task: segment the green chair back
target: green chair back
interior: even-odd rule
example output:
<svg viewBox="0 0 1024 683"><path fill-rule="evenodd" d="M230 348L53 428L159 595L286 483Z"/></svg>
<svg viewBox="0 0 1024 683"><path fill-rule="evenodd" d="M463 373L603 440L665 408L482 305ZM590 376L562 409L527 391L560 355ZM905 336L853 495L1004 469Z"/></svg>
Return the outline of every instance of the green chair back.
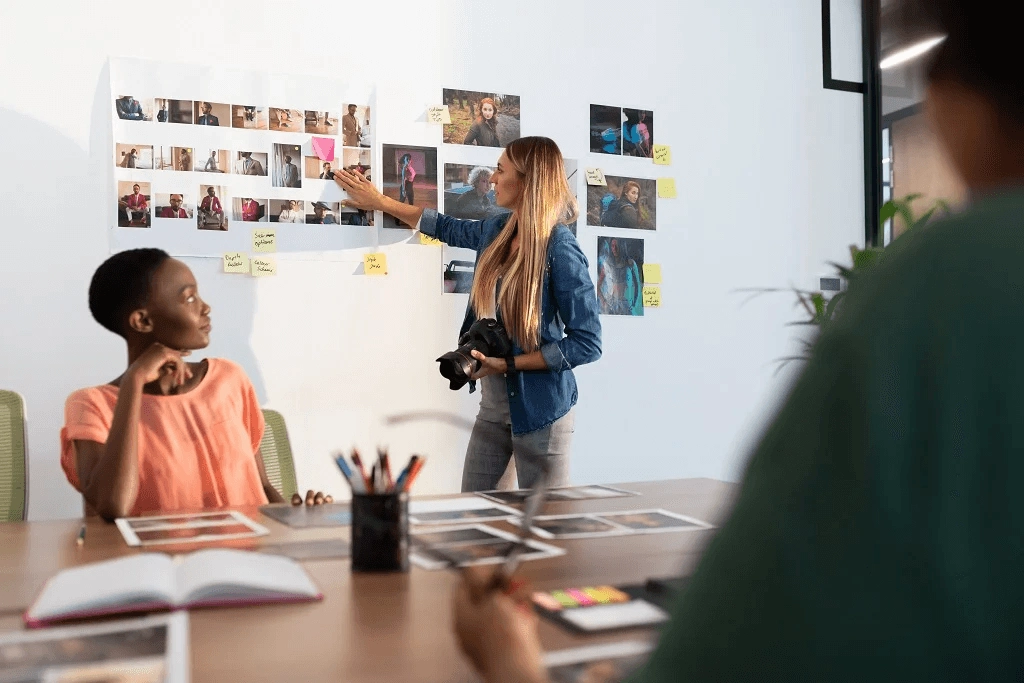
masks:
<svg viewBox="0 0 1024 683"><path fill-rule="evenodd" d="M284 418L278 411L263 409L263 413L266 425L260 446L260 452L269 481L282 495L288 501L298 490L292 452Z"/></svg>
<svg viewBox="0 0 1024 683"><path fill-rule="evenodd" d="M26 517L28 498L28 478L26 420L24 400L17 392L0 390L0 521L23 521Z"/></svg>

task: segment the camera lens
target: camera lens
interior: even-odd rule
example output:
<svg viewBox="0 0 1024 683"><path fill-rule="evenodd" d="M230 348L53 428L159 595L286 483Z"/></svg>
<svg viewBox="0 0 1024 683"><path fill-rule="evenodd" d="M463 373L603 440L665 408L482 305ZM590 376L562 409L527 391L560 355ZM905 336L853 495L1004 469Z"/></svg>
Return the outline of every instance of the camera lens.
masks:
<svg viewBox="0 0 1024 683"><path fill-rule="evenodd" d="M450 389L457 390L469 382L469 377L480 363L469 355L469 351L462 351L466 347L461 347L455 351L447 353L438 358L440 374L450 382Z"/></svg>

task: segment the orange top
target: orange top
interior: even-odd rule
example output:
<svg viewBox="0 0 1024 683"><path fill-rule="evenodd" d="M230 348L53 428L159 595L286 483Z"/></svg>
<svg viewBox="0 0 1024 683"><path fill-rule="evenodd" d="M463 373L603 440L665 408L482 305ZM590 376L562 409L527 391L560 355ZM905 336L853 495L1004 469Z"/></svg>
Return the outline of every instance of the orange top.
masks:
<svg viewBox="0 0 1024 683"><path fill-rule="evenodd" d="M168 396L144 394L141 399L138 451L139 467L139 494L131 514L181 511L238 506L262 505L267 503L255 457L263 435L264 421L253 386L240 366L224 359L208 359L208 372L199 385L188 393ZM106 444L120 388L110 384L76 391L67 398L65 409L65 425L61 432L61 464L70 483L80 491L73 441L82 439Z"/></svg>

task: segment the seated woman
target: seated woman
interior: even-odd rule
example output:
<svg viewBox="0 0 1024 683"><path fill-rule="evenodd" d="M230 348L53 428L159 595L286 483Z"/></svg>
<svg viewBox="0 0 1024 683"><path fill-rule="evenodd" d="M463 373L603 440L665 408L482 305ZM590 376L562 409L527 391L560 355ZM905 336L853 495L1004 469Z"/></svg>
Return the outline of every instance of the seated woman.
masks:
<svg viewBox="0 0 1024 683"><path fill-rule="evenodd" d="M222 359L208 359L193 363L183 360L191 351L206 348L210 339L210 307L201 298L191 269L160 249L136 249L115 254L96 270L89 289L89 307L96 321L126 339L129 365L122 375L107 384L75 391L67 399L61 439L61 463L69 482L82 494L88 507L107 519L149 513L260 505L285 501L268 480L259 451L265 422L252 384L238 364ZM330 496L308 492L306 504L330 502Z"/></svg>

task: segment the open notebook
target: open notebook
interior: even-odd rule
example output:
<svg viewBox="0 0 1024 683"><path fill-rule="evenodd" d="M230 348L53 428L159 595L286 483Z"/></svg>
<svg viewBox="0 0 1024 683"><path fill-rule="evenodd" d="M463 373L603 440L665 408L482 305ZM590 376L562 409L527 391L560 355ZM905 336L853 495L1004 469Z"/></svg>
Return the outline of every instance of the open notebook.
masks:
<svg viewBox="0 0 1024 683"><path fill-rule="evenodd" d="M163 554L147 553L91 564L62 571L48 581L37 599L24 615L25 625L35 628L66 620L111 614L211 606L313 601L322 599L322 595L299 564L290 558L229 549L210 549L174 557Z"/></svg>

